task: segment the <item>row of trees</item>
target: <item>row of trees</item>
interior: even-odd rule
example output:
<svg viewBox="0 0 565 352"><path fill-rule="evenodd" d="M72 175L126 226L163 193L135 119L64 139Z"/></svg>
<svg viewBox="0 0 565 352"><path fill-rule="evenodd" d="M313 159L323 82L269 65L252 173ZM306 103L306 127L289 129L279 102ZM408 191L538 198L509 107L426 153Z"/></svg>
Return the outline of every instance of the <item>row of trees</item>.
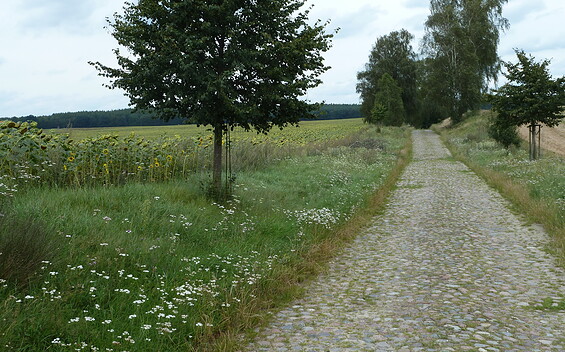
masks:
<svg viewBox="0 0 565 352"><path fill-rule="evenodd" d="M121 109L110 111L88 111L59 113L43 116L36 116L32 115L20 117L14 117L10 120L17 122L33 121L37 122L39 128L45 129L72 128L109 127L126 126L147 126L170 125L177 125L183 123L182 119L177 118L166 121L155 119L152 114L144 112L135 112L130 109Z"/></svg>
<svg viewBox="0 0 565 352"><path fill-rule="evenodd" d="M426 127L443 118L450 117L457 123L466 111L477 108L481 103L491 81L495 81L500 69L500 60L497 53L500 31L508 28L508 21L502 17L502 6L508 0L431 0L430 7L431 12L425 24L426 33L418 56L411 44L415 37L406 30L396 31L379 38L373 48L364 70L358 73L357 91L361 94L362 106L361 110L366 121L392 125L408 123L418 127Z"/></svg>
<svg viewBox="0 0 565 352"><path fill-rule="evenodd" d="M16 122L33 121L37 122L39 127L45 129L68 128L66 127L80 128L103 127L132 126L147 126L178 125L187 122L184 118L173 118L167 121L156 118L155 114L127 109L121 109L110 111L89 111L58 113L46 116L36 116L32 115L20 117L14 117L10 119ZM359 104L325 104L313 114L319 119L338 119L357 118L361 117Z"/></svg>

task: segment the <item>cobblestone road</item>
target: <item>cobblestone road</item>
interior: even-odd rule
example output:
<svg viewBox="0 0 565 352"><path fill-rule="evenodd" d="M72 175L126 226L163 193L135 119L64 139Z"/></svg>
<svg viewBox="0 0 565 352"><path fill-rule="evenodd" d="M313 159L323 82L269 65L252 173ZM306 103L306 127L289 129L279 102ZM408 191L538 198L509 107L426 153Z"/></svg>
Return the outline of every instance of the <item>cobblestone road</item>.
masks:
<svg viewBox="0 0 565 352"><path fill-rule="evenodd" d="M464 165L451 159L448 151L433 132L417 130L414 134L414 160L407 168L383 215L375 218L374 224L340 255L331 262L328 271L310 284L305 297L277 314L269 326L261 330L253 343L247 346L248 351L559 351L565 351L565 311L562 306L539 310L539 305L545 300L547 306L556 306L565 299L565 273L544 250L548 236L538 227L524 225L523 219L509 211L509 204Z"/></svg>

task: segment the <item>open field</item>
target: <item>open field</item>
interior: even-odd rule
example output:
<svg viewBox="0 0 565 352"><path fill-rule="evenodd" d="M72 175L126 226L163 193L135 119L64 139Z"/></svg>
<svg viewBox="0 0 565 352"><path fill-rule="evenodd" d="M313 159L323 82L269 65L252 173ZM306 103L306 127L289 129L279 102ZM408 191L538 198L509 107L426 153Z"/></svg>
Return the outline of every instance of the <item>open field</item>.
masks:
<svg viewBox="0 0 565 352"><path fill-rule="evenodd" d="M172 137L177 136L192 138L206 137L212 134L208 127L203 126L199 127L195 125L180 125L176 126L136 126L124 127L55 129L47 130L47 132L57 134L68 134L72 139L77 140L88 138L94 138L101 135L115 135L119 137L126 137L133 133L138 137L147 138L156 138L165 136ZM268 136L260 135L253 131L247 132L240 129L236 129L233 134L234 138L256 139L257 140L291 138L295 135L301 135L304 142L312 142L312 138L318 133L322 133L321 138L329 138L328 133L338 137L344 132L343 129L350 131L353 126L358 126L362 119L345 119L339 120L302 121L298 127L288 127L282 130L276 128L271 131Z"/></svg>
<svg viewBox="0 0 565 352"><path fill-rule="evenodd" d="M266 310L282 304L298 294L297 284L312 276L380 207L408 157L408 152L399 152L409 144L409 130L397 128L384 129L380 132L357 121L350 121L338 126L323 122L309 130L311 137L274 136L259 143L241 139L233 161L244 164L237 170L234 199L224 204L214 203L205 196L206 168L188 167L183 174L172 166L181 154L166 154L184 145L207 161L206 146L186 142L174 145L168 137L145 140L138 146L135 138L125 147L122 139L99 137L75 144L55 137L48 142L32 128L21 126L2 130L15 151L17 138L24 137L32 149L9 155L36 160L23 168L12 168L26 159L3 164L2 171L14 173L11 177L3 176L2 186L15 178L16 184L1 195L0 216L0 346L7 351L162 351L229 350L238 334L258 324ZM138 153L149 160L153 177L118 178L124 167L133 162L136 170L140 165L125 152ZM83 185L79 180L88 164L101 180ZM168 160L170 169L157 179L155 168L164 169ZM156 150L164 150L164 160L154 161ZM73 149L58 159L52 156L68 147ZM320 130L336 136L323 141ZM79 161L83 163L69 174L73 165Z"/></svg>
<svg viewBox="0 0 565 352"><path fill-rule="evenodd" d="M67 134L53 134L39 130L32 123L14 124L10 128L7 121L0 132L5 140L0 150L0 175L4 180L0 187L0 192L17 184L22 179L29 183L83 186L88 185L118 185L126 182L163 181L184 177L195 172L207 171L210 165L213 135L204 128L199 129L194 126L183 126L184 135L177 134L173 136L164 134L160 127L145 128L143 135L133 135L130 128L83 130L80 138L75 138ZM298 127L289 127L283 130L276 129L267 135L237 130L231 133L231 145L235 171L258 167L296 154L304 153L309 149L318 149L327 144L347 143L347 138L364 128L361 119L306 122Z"/></svg>
<svg viewBox="0 0 565 352"><path fill-rule="evenodd" d="M483 112L479 115L472 116L457 126L450 128L438 128L454 154L516 205L523 213L527 214L531 221L542 224L553 237L552 245L548 250L556 254L562 265L565 265L565 161L561 155L547 152L538 161L529 161L527 141L523 142L520 148L507 150L488 137L488 113ZM547 128L542 130L542 139L551 134L556 135L562 131L562 126L549 133Z"/></svg>

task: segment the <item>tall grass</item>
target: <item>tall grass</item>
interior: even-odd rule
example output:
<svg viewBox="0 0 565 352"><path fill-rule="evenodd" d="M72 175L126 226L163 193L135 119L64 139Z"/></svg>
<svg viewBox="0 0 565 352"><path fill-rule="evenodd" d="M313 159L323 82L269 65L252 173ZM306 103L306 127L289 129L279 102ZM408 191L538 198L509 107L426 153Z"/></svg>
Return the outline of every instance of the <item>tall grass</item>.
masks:
<svg viewBox="0 0 565 352"><path fill-rule="evenodd" d="M526 142L519 148L513 148L507 150L488 137L487 128L489 113L481 113L473 116L454 128L440 131L455 156L467 164L471 169L484 178L487 182L498 190L534 222L544 225L545 229L552 235L551 252L555 253L561 264L565 266L565 160L561 157L548 152L544 153L544 157L536 161L530 161Z"/></svg>
<svg viewBox="0 0 565 352"><path fill-rule="evenodd" d="M344 239L353 235L362 218L373 211L366 208L375 206L374 195L392 187L391 170L399 170L398 159L406 160L406 152L399 153L409 139L408 131L403 129L386 129L380 134L375 129L365 128L358 133L324 143L318 142L298 148L263 150L264 154L238 170L234 199L226 204L211 203L200 186L201 176L193 173L184 180L174 179L164 182L139 183L131 182L114 186L67 187L46 185L22 188L3 209L6 218L29 219L31 213L38 224L43 224L46 247L38 246L37 266L25 271L27 286L20 286L0 272L0 346L6 351L78 350L153 351L227 350L235 348L234 335L260 322L263 312L295 296L298 283L313 275L320 266L320 261L333 253ZM0 243L12 243L10 237L1 231ZM247 160L251 153L241 149L240 160Z"/></svg>
<svg viewBox="0 0 565 352"><path fill-rule="evenodd" d="M48 230L42 222L27 214L3 214L0 218L0 267L1 279L5 280L18 287L26 286L45 260L51 259L54 249L48 239Z"/></svg>

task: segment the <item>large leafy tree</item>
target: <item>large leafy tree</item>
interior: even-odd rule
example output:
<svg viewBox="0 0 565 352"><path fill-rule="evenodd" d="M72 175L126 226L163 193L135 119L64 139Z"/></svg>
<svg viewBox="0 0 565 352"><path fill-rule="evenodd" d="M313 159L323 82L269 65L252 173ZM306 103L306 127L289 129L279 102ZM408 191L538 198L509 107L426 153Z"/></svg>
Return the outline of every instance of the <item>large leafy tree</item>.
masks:
<svg viewBox="0 0 565 352"><path fill-rule="evenodd" d="M441 75L436 74L442 70L436 70L431 65L437 65L437 61L430 58L424 58L418 61L418 92L417 96L418 102L418 112L417 116L418 122L414 125L424 128L428 128L433 124L443 120L451 115L442 102L447 94L447 86L444 84L445 78Z"/></svg>
<svg viewBox="0 0 565 352"><path fill-rule="evenodd" d="M98 63L91 63L112 82L107 86L125 90L133 106L139 110L148 110L166 120L179 116L199 125L211 126L214 134L213 187L216 192L220 192L222 173L222 139L225 132L238 126L267 133L274 126L283 127L289 124L297 124L301 118L311 117L318 106L300 98L307 90L321 84L319 76L330 67L324 66L322 54L330 49L332 34L326 34L327 22L310 24L307 10L301 11L305 1L299 0L140 0L136 3L126 3L123 14L116 14L108 20L112 35L126 52L119 49L114 50L120 67L114 68Z"/></svg>
<svg viewBox="0 0 565 352"><path fill-rule="evenodd" d="M549 60L543 60L537 63L534 58L521 50L516 50L518 62L514 64L510 63L505 63L507 83L492 93L489 97L497 116L493 123L493 129L497 127L506 129L509 133L517 127L525 125L529 126L532 133L536 132L533 126L543 124L550 127L558 125L563 117L563 111L565 107L565 77L553 79L548 70ZM504 139L509 134L502 134L498 139L504 145ZM535 143L531 157L535 158L537 153ZM535 134L530 141L535 142Z"/></svg>
<svg viewBox="0 0 565 352"><path fill-rule="evenodd" d="M372 111L372 122L392 126L401 126L405 121L405 114L404 105L402 99L402 90L393 78L388 73L384 73L378 83L379 89L375 96L375 102Z"/></svg>
<svg viewBox="0 0 565 352"><path fill-rule="evenodd" d="M480 104L483 93L487 90L489 82L496 79L500 68L500 62L497 52L500 31L508 28L508 21L502 17L502 6L508 0L431 0L430 7L431 13L426 22L426 33L423 44L423 51L430 60L427 64L429 71L428 75L427 88L434 91L431 95L437 97L437 103L450 114L456 123L467 110L476 108Z"/></svg>
<svg viewBox="0 0 565 352"><path fill-rule="evenodd" d="M403 29L378 38L371 51L368 62L366 64L364 69L357 74L357 92L360 93L361 101L361 113L367 119L371 119L372 112L375 105L375 99L377 92L381 89L379 83L384 74L388 74L396 83L401 89L402 104L410 123L417 109L416 97L417 93L417 79L416 74L417 70L416 59L416 55L412 47L411 42L415 37L407 31Z"/></svg>

